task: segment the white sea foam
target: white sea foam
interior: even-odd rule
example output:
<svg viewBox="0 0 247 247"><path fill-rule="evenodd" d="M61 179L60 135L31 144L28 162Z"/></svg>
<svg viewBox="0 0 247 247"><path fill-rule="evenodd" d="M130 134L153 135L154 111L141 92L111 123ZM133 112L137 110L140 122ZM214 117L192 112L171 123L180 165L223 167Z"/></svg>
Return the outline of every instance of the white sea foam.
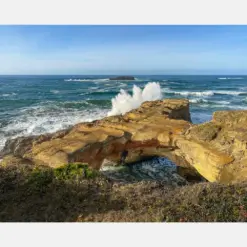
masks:
<svg viewBox="0 0 247 247"><path fill-rule="evenodd" d="M20 115L14 118L5 126L1 128L0 135L0 150L4 147L5 141L10 138L15 138L21 136L37 135L47 133L51 133L63 129L67 128L71 126L80 122L90 122L94 120L99 119L103 117L107 114L107 109L92 108L83 110L64 108L60 106L55 106L50 104L48 105L41 105L33 107L25 108L20 111Z"/></svg>
<svg viewBox="0 0 247 247"><path fill-rule="evenodd" d="M216 105L216 107L219 106L227 106L231 103L228 101L212 100L208 100L200 98L195 98L188 100L192 103L198 103L207 104L207 107L210 103L211 104L215 107Z"/></svg>
<svg viewBox="0 0 247 247"><path fill-rule="evenodd" d="M51 93L55 94L59 94L60 91L58 90L50 90Z"/></svg>
<svg viewBox="0 0 247 247"><path fill-rule="evenodd" d="M5 97L14 96L18 94L14 93L6 93L8 94L3 94L0 96Z"/></svg>
<svg viewBox="0 0 247 247"><path fill-rule="evenodd" d="M216 79L222 80L226 80L235 79L235 80L240 79L245 79L241 77L221 77Z"/></svg>
<svg viewBox="0 0 247 247"><path fill-rule="evenodd" d="M171 93L178 94L184 96L202 96L200 97L206 96L210 96L214 95L214 92L212 91L204 91L200 92L186 91L170 91Z"/></svg>
<svg viewBox="0 0 247 247"><path fill-rule="evenodd" d="M215 93L212 91L205 91L201 92L182 92L179 94L187 96L188 95L204 96L211 96Z"/></svg>
<svg viewBox="0 0 247 247"><path fill-rule="evenodd" d="M114 98L112 100L112 107L111 111L108 112L108 116L123 114L133 109L135 109L139 107L144 101L148 101L157 100L162 98L162 94L161 89L159 83L153 82L149 82L145 87L143 90L134 84L133 89L133 95L128 94L124 89L121 89L119 94Z"/></svg>
<svg viewBox="0 0 247 247"><path fill-rule="evenodd" d="M224 106L224 105L228 105L232 102L226 101L214 101L217 103Z"/></svg>
<svg viewBox="0 0 247 247"><path fill-rule="evenodd" d="M120 83L118 87L127 87L128 85L124 83Z"/></svg>
<svg viewBox="0 0 247 247"><path fill-rule="evenodd" d="M243 93L244 92L234 91L221 90L217 91L219 90L213 92L216 94L220 94L231 95L239 95Z"/></svg>
<svg viewBox="0 0 247 247"><path fill-rule="evenodd" d="M161 90L165 93L176 94L184 96L198 96L203 97L212 96L216 94L229 95L236 95L247 94L247 92L233 91L221 90L217 90L211 91L213 90L204 91L198 92L200 91L173 91L169 89L165 88L167 89L163 89Z"/></svg>
<svg viewBox="0 0 247 247"><path fill-rule="evenodd" d="M224 109L229 110L246 110L247 108L246 106L243 106L232 104L225 105L221 104L216 104L212 105L212 108L220 108L224 107Z"/></svg>
<svg viewBox="0 0 247 247"><path fill-rule="evenodd" d="M69 82L74 82L72 81L79 82L88 82L89 81L98 82L103 81L101 82L108 81L110 80L105 78L103 79L97 79L93 78L91 79L64 79L64 81Z"/></svg>
<svg viewBox="0 0 247 247"><path fill-rule="evenodd" d="M190 99L189 101L192 103L206 103L209 101L204 99L198 98L194 98L196 99Z"/></svg>

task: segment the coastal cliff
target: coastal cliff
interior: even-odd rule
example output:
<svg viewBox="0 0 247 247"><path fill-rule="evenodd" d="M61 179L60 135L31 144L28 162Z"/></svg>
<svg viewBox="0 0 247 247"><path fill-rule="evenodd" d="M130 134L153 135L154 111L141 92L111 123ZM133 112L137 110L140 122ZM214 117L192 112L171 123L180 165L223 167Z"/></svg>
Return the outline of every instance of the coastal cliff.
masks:
<svg viewBox="0 0 247 247"><path fill-rule="evenodd" d="M22 137L7 141L5 146L1 153L3 157L2 164L9 165L18 159L18 163L28 163L56 168L66 164L79 162L86 163L92 168L99 170L105 161L110 162L115 165L132 163L156 156L168 158L178 166L197 171L208 181L226 183L247 180L247 155L246 148L247 142L246 135L247 111L225 111L215 112L211 121L206 123L193 125L190 118L189 101L184 99L168 99L155 101L145 102L138 108L123 115L109 117L89 123L80 123L68 129L45 135L26 137Z"/></svg>
<svg viewBox="0 0 247 247"><path fill-rule="evenodd" d="M191 123L188 99L168 99L156 101L144 102L139 108L122 115L109 117L89 123L80 123L68 129L45 135L25 137L21 137L8 141L1 153L3 159L0 165L0 221L5 222L56 222L103 222L246 222L247 217L246 150L246 131L247 111L225 111L215 112L212 121L196 125ZM138 176L141 171L142 179L132 179L114 180L109 174L116 176L115 169L128 167L134 162L144 160L133 166L133 170ZM165 157L177 165L177 173L173 166L160 166L155 162L151 165L149 159L154 156ZM187 176L198 178L199 174L207 180L188 181ZM132 177L120 171L116 174L121 178ZM113 170L100 170L109 164L113 166Z"/></svg>

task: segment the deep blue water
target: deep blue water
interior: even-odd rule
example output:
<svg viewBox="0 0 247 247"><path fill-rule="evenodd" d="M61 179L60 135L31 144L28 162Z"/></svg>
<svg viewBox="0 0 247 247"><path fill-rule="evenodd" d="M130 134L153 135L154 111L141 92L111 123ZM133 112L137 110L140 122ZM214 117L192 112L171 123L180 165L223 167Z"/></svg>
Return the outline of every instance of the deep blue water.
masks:
<svg viewBox="0 0 247 247"><path fill-rule="evenodd" d="M190 106L193 122L198 123L210 120L213 112L218 110L237 109L247 109L247 76L229 76L224 75L214 76L137 76L135 81L110 81L106 79L110 76L66 76L63 75L59 76L0 76L0 150L8 138L24 135L38 134L60 130L78 122L91 121L106 116L111 107L111 99L117 95L122 88L131 94L133 85L136 85L143 89L148 82L159 82L162 89L163 98L188 98L191 102Z"/></svg>

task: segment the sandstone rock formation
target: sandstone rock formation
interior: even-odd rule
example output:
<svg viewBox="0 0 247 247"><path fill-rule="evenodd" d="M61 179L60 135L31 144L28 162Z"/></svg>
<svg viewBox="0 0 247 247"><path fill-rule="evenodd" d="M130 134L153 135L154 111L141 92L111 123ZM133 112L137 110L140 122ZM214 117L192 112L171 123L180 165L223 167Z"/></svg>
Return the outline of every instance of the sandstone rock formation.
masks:
<svg viewBox="0 0 247 247"><path fill-rule="evenodd" d="M186 160L193 166L207 179L211 181L227 182L234 181L240 181L247 180L247 111L218 111L213 114L212 121L194 126L188 130L183 140L177 142L178 148L182 150L185 155Z"/></svg>
<svg viewBox="0 0 247 247"><path fill-rule="evenodd" d="M127 163L137 161L149 156L161 155L172 150L173 142L174 137L180 134L191 126L188 101L186 100L166 100L162 101L144 102L140 108L129 112L123 116L118 116L108 117L101 120L90 123L83 123L75 125L73 128L51 134L32 137L21 137L7 142L3 151L3 155L13 154L15 156L30 160L37 164L41 164L56 167L71 162L86 162L95 168L99 168L105 158L114 161L123 161ZM126 157L122 156L126 153Z"/></svg>
<svg viewBox="0 0 247 247"><path fill-rule="evenodd" d="M7 163L11 163L11 157L27 160L35 164L56 167L72 162L85 162L94 168L99 169L106 159L114 164L123 163L130 163L142 160L154 156L166 157L178 165L192 170L196 170L205 178L211 182L220 182L225 183L244 180L247 180L247 111L231 111L215 112L212 121L203 124L193 125L191 122L189 108L189 101L184 99L168 99L156 101L145 102L137 109L131 111L122 116L117 116L109 117L89 123L80 123L69 129L46 135L18 138L7 142L1 156L5 156L3 162Z"/></svg>

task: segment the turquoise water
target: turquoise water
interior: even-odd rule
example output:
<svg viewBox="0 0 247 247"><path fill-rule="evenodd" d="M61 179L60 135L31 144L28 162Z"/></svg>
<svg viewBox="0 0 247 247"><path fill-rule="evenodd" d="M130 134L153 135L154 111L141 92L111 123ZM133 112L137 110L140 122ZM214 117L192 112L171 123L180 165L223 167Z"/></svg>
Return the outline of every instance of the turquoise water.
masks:
<svg viewBox="0 0 247 247"><path fill-rule="evenodd" d="M109 76L80 76L63 75L59 76L0 76L0 151L7 139L23 135L27 136L30 135L56 131L70 126L76 123L86 121L90 121L104 117L111 108L111 99L119 93L120 89L124 89L131 94L133 85L136 85L143 89L148 82L158 82L161 86L163 98L188 98L190 101L191 116L194 123L198 123L210 120L213 112L218 110L241 109L247 109L247 76L227 76L223 75L215 76L137 76L135 81L112 81L108 80Z"/></svg>

